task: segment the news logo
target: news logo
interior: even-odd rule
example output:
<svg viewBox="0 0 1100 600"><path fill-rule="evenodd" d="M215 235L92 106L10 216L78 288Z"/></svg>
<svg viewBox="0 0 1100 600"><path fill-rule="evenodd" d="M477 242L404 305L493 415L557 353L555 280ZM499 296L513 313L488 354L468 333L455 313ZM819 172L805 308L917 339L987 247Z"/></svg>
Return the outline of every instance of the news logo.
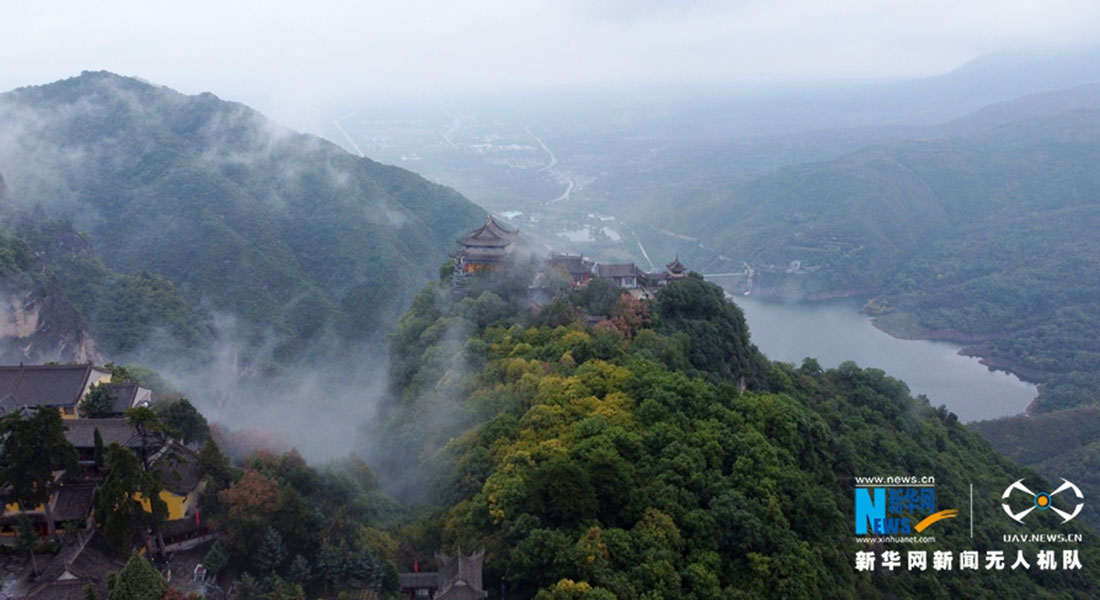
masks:
<svg viewBox="0 0 1100 600"><path fill-rule="evenodd" d="M1002 508L1008 516L1019 523L1023 524L1026 517L1035 510L1042 512L1049 510L1063 518L1063 524L1078 516L1084 505L1084 496L1079 487L1062 477L1063 484L1052 492L1034 492L1023 484L1023 479L1018 480L1006 488L1002 495ZM1077 500L1071 511L1064 510L1055 506L1055 496L1068 490L1072 490ZM1012 504L1027 507L1017 511L1013 510ZM1013 496L1013 492L1021 492L1026 495L1027 501L1020 493Z"/></svg>
<svg viewBox="0 0 1100 600"><path fill-rule="evenodd" d="M855 490L855 535L898 536L921 532L940 520L958 517L957 509L937 510L934 477L876 477L872 478L857 478Z"/></svg>

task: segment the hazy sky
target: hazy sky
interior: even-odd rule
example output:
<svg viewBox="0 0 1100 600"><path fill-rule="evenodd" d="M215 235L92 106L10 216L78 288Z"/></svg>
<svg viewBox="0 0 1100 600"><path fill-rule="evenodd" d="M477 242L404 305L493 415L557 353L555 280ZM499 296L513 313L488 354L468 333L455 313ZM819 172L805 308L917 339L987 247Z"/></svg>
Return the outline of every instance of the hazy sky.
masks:
<svg viewBox="0 0 1100 600"><path fill-rule="evenodd" d="M980 54L1006 49L1057 50L1069 46L1100 45L1100 3L1095 0L611 0L388 0L289 2L282 1L180 0L39 1L0 0L2 47L0 51L0 89L43 83L98 68L138 76L190 93L212 91L222 97L248 102L278 118L312 105L346 100L596 82L707 82L919 76L944 72Z"/></svg>

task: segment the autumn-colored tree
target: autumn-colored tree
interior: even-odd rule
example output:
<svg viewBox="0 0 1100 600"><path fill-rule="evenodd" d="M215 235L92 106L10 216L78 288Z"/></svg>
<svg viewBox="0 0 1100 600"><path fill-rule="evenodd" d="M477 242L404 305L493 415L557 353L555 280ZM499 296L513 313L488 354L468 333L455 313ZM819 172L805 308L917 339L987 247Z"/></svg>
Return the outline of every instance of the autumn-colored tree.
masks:
<svg viewBox="0 0 1100 600"><path fill-rule="evenodd" d="M611 312L611 321L622 333L627 339L632 339L637 332L652 325L649 308L650 304L640 300L628 294L621 295L617 303Z"/></svg>
<svg viewBox="0 0 1100 600"><path fill-rule="evenodd" d="M242 478L217 494L217 498L225 508L228 514L225 522L227 535L224 541L232 556L242 558L251 555L259 541L263 536L280 504L280 485L255 468L247 466Z"/></svg>
<svg viewBox="0 0 1100 600"><path fill-rule="evenodd" d="M278 483L270 479L256 469L246 468L240 481L234 483L227 489L218 493L218 499L227 509L231 517L242 518L251 516L268 515L278 507L279 489Z"/></svg>

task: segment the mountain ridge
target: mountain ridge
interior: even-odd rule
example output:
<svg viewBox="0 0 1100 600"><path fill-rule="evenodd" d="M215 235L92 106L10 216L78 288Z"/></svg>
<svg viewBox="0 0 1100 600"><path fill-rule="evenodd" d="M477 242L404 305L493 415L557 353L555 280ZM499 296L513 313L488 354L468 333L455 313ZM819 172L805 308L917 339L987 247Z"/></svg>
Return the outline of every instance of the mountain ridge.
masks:
<svg viewBox="0 0 1100 600"><path fill-rule="evenodd" d="M399 314L412 291L434 275L436 260L450 249L455 235L480 219L481 210L453 190L433 184L412 173L355 156L316 136L295 133L242 104L224 101L209 92L191 96L139 80L99 71L39 86L25 87L0 95L0 169L10 190L2 212L10 220L39 208L47 218L71 220L77 230L86 231L105 266L124 275L147 271L167 278L191 304L234 316L242 326L242 345L259 353L252 360L280 365L304 357L303 352L330 352L341 346L339 339L363 339L380 335Z"/></svg>

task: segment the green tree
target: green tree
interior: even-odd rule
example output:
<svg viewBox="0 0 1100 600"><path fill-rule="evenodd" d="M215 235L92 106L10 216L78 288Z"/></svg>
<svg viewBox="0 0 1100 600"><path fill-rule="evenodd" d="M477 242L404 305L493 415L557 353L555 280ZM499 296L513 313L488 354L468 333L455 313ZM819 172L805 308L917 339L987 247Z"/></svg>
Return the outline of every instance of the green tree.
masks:
<svg viewBox="0 0 1100 600"><path fill-rule="evenodd" d="M228 565L230 557L227 549L221 540L217 540L203 558L203 564L211 575L216 575L223 570Z"/></svg>
<svg viewBox="0 0 1100 600"><path fill-rule="evenodd" d="M188 444L201 442L207 438L209 434L208 424L205 418L186 398L181 397L175 399L165 400L154 404L153 409L163 423L179 432L181 441Z"/></svg>
<svg viewBox="0 0 1100 600"><path fill-rule="evenodd" d="M297 554L291 562L287 572L287 580L292 583L306 585L312 578L312 569L307 559L302 554Z"/></svg>
<svg viewBox="0 0 1100 600"><path fill-rule="evenodd" d="M94 463L97 469L102 469L104 465L104 453L105 451L102 436L98 427L94 428Z"/></svg>
<svg viewBox="0 0 1100 600"><path fill-rule="evenodd" d="M671 283L658 295L654 307L657 317L658 329L665 334L683 333L687 335L689 360L694 367L720 379L757 388L763 386L764 358L750 341L748 328L741 309L726 299L721 288L693 273L688 278Z"/></svg>
<svg viewBox="0 0 1100 600"><path fill-rule="evenodd" d="M57 411L44 408L35 411L28 417L23 411L13 412L0 420L0 481L8 483L0 496L5 503L18 503L21 513L41 505L44 509L49 535L55 534L49 499L63 484L53 476L56 471L64 471L68 476L79 468L77 451L66 438L62 419Z"/></svg>
<svg viewBox="0 0 1100 600"><path fill-rule="evenodd" d="M269 526L257 551L255 561L261 572L266 575L274 572L282 563L286 559L288 552L287 548L280 535L273 527Z"/></svg>
<svg viewBox="0 0 1100 600"><path fill-rule="evenodd" d="M130 545L136 526L141 526L143 531L150 524L156 531L167 517L167 506L159 495L162 488L159 478L144 471L138 458L128 449L113 442L107 449L105 457L107 475L97 492L93 518L103 529L106 540L117 553L123 554ZM146 512L141 502L135 498L136 493L150 503L151 512Z"/></svg>
<svg viewBox="0 0 1100 600"><path fill-rule="evenodd" d="M84 586L83 591L83 600L102 600L97 592L94 584L89 583Z"/></svg>
<svg viewBox="0 0 1100 600"><path fill-rule="evenodd" d="M108 595L107 600L161 600L164 596L168 586L165 580L152 566L149 562L136 551L132 551L129 559L121 570L108 576Z"/></svg>
<svg viewBox="0 0 1100 600"><path fill-rule="evenodd" d="M20 514L17 518L15 543L17 552L27 553L31 560L33 573L37 575L38 573L34 549L39 540L39 535L34 529L28 517L24 514Z"/></svg>
<svg viewBox="0 0 1100 600"><path fill-rule="evenodd" d="M112 382L134 382L145 388L150 389L157 398L177 393L173 386L158 373L146 367L135 365L120 366L108 362L105 366L110 369Z"/></svg>
<svg viewBox="0 0 1100 600"><path fill-rule="evenodd" d="M220 489L227 487L232 480L233 474L229 459L222 453L217 443L212 437L208 437L199 450L196 461L200 476L210 477L214 484L215 488Z"/></svg>
<svg viewBox="0 0 1100 600"><path fill-rule="evenodd" d="M138 437L138 452L143 470L147 472L151 470L153 456L174 438L179 436L179 432L162 421L153 410L147 407L140 406L128 409L124 412L124 417L129 425L133 427Z"/></svg>
<svg viewBox="0 0 1100 600"><path fill-rule="evenodd" d="M234 581L231 589L235 590L236 600L259 600L262 596L261 584L250 574L246 572L239 575Z"/></svg>
<svg viewBox="0 0 1100 600"><path fill-rule="evenodd" d="M574 302L581 307L590 315L596 315L609 316L619 302L620 297L626 292L609 279L599 278L593 278L586 287L574 296Z"/></svg>
<svg viewBox="0 0 1100 600"><path fill-rule="evenodd" d="M109 416L113 411L114 405L117 399L115 395L110 389L107 384L101 384L97 383L87 392L78 405L78 410L82 418L103 418Z"/></svg>
<svg viewBox="0 0 1100 600"><path fill-rule="evenodd" d="M346 569L347 562L346 557L347 552L345 547L342 542L335 545L330 543L326 540L323 544L320 553L319 558L321 574L325 583L326 595L328 594L329 586L336 586L343 582L347 574Z"/></svg>

